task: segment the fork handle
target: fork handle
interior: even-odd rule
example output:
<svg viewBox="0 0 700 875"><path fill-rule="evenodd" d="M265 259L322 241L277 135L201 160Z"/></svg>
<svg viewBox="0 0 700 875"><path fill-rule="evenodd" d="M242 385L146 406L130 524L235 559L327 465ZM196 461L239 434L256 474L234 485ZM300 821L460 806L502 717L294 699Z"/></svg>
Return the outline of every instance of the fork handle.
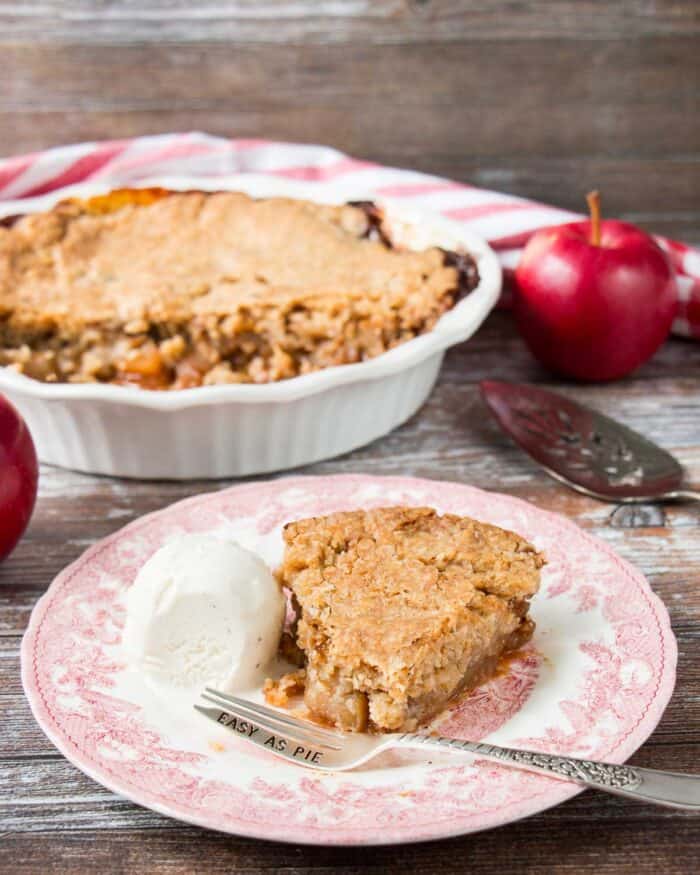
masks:
<svg viewBox="0 0 700 875"><path fill-rule="evenodd" d="M687 489L683 489L672 492L673 500L686 501L695 501L700 502L700 492L698 491Z"/></svg>
<svg viewBox="0 0 700 875"><path fill-rule="evenodd" d="M504 764L563 780L571 781L617 795L673 808L700 811L700 776L639 768L635 766L615 764L525 750L501 747L489 744L457 740L441 736L430 736L419 734L405 734L399 738L399 745L413 747L447 749L457 752L466 752Z"/></svg>

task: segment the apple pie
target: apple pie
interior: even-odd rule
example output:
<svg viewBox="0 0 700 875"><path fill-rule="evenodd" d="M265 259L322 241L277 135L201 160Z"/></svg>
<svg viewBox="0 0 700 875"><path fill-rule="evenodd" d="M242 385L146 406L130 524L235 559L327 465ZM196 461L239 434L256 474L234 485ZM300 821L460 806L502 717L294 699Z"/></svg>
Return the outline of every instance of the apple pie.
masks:
<svg viewBox="0 0 700 875"><path fill-rule="evenodd" d="M512 532L452 514L439 515L431 508L388 507L373 510L344 512L293 522L284 527L285 554L279 574L281 583L291 591L297 615L295 638L304 662L305 675L295 674L294 684L304 683L304 703L316 718L346 730L384 732L411 731L435 717L457 693L474 688L494 675L500 657L521 647L531 638L535 626L528 614L529 600L537 591L544 558L530 543ZM268 684L268 693L274 696L274 685Z"/></svg>
<svg viewBox="0 0 700 875"><path fill-rule="evenodd" d="M108 382L150 389L176 389L224 383L265 383L369 359L426 331L478 282L477 268L471 256L435 248L413 251L394 246L381 209L368 201L336 206L284 198L254 199L240 192L177 192L161 189L125 189L84 200L70 198L48 211L0 220L0 363L44 382Z"/></svg>

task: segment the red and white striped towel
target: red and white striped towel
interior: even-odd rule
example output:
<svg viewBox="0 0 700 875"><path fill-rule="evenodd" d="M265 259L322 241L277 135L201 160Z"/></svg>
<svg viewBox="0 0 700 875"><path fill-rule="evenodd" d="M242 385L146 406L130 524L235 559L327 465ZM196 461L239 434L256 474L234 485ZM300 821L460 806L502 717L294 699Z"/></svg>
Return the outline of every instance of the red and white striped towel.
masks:
<svg viewBox="0 0 700 875"><path fill-rule="evenodd" d="M78 144L0 160L0 201L37 195L86 180L103 181L120 186L158 175L212 176L244 172L266 173L294 179L323 181L340 179L365 193L401 198L417 207L439 212L486 238L500 256L508 277L517 263L522 246L537 228L575 220L579 215L531 201L408 170L393 168L355 159L329 147L256 140L230 140L195 132ZM666 238L656 238L672 259L678 278L679 306L674 332L700 339L700 251Z"/></svg>

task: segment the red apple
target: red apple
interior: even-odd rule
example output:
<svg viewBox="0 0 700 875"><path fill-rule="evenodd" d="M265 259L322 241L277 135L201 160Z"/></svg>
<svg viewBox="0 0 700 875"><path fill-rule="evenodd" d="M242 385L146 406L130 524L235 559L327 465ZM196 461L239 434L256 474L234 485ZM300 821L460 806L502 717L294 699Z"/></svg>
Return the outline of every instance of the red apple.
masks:
<svg viewBox="0 0 700 875"><path fill-rule="evenodd" d="M515 314L520 331L535 357L551 371L582 380L612 380L628 374L649 359L668 336L677 306L675 279L669 259L652 238L633 225L611 220L601 222L597 191L588 196L592 219L536 231L525 247L516 271Z"/></svg>
<svg viewBox="0 0 700 875"><path fill-rule="evenodd" d="M22 417L9 401L0 395L0 560L9 555L24 532L31 516L36 498L38 477L37 457L30 433Z"/></svg>

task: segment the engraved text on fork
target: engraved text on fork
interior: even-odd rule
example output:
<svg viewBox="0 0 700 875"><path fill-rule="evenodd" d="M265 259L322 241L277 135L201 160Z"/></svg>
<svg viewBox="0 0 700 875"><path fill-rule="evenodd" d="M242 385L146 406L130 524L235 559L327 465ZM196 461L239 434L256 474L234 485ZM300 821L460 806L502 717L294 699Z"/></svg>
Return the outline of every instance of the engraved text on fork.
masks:
<svg viewBox="0 0 700 875"><path fill-rule="evenodd" d="M222 711L216 721L249 739L259 734L256 739L272 751L289 754L293 757L311 763L319 763L323 756L323 752L300 744L293 746L286 738L260 729L252 723Z"/></svg>

